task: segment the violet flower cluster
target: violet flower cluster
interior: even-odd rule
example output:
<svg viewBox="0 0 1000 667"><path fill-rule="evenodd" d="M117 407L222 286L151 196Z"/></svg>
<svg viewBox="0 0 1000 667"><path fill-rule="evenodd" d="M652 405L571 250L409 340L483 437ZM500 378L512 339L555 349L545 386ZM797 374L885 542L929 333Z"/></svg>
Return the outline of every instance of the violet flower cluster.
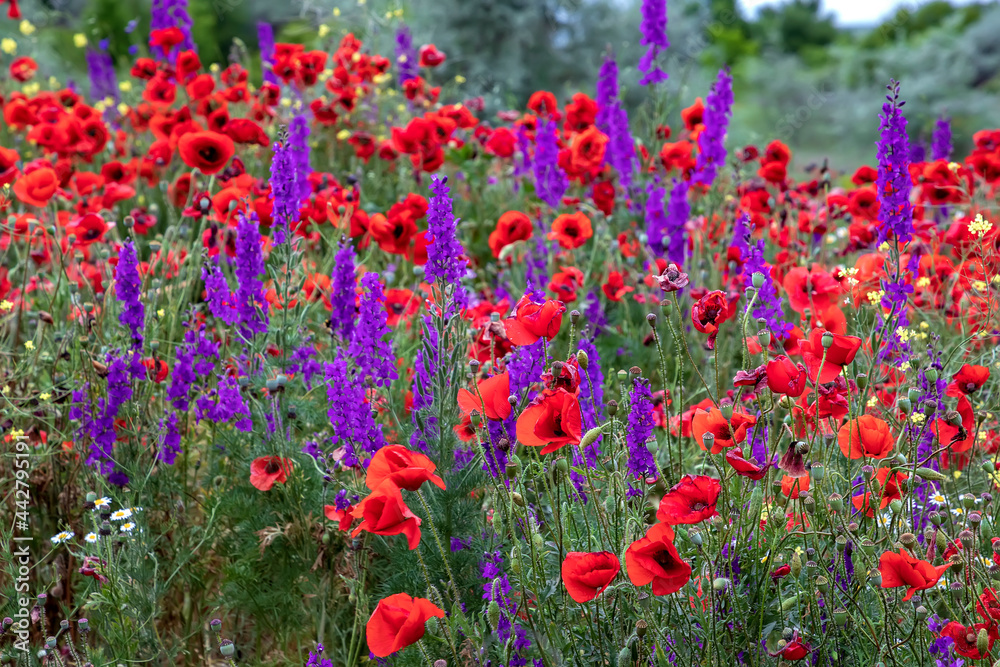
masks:
<svg viewBox="0 0 1000 667"><path fill-rule="evenodd" d="M150 30L155 30L176 27L182 32L183 39L178 48L173 49L168 55L159 47L152 49L154 56L160 58L167 56L170 62L174 62L179 51L190 50L198 51L191 34L193 22L188 11L188 0L153 0L151 8L151 19Z"/></svg>
<svg viewBox="0 0 1000 667"><path fill-rule="evenodd" d="M646 187L647 197L644 214L646 221L646 234L648 244L653 253L658 256L663 256L666 249L668 221L665 209L665 201L666 193L665 188L656 182L650 182Z"/></svg>
<svg viewBox="0 0 1000 667"><path fill-rule="evenodd" d="M935 128L932 136L931 151L931 160L949 160L953 149L952 142L952 135L951 122L950 118L942 116L937 119L935 123Z"/></svg>
<svg viewBox="0 0 1000 667"><path fill-rule="evenodd" d="M758 273L763 276L763 283L757 291L757 297L751 315L756 319L763 319L766 323L767 328L778 338L784 340L792 333L793 326L784 319L783 298L779 296L774 284L771 272L771 266L764 260L765 242L762 238L755 244L748 243L748 253L743 262L743 282L745 287L753 284L753 276Z"/></svg>
<svg viewBox="0 0 1000 667"><path fill-rule="evenodd" d="M556 209L560 206L562 198L568 187L567 177L558 164L559 149L556 134L558 130L556 122L550 119L540 121L536 137L536 147L533 169L537 196L551 208Z"/></svg>
<svg viewBox="0 0 1000 667"><path fill-rule="evenodd" d="M430 198L427 216L428 229L425 234L428 241L427 250L427 260L424 269L428 282L435 283L443 290L449 285L453 287L454 304L462 308L468 306L468 297L460 282L466 272L467 261L464 257L465 250L457 237L457 220L454 216L452 202L447 185L447 178L434 175L430 188L434 195Z"/></svg>
<svg viewBox="0 0 1000 667"><path fill-rule="evenodd" d="M630 407L626 432L626 446L628 450L628 459L627 463L630 475L628 495L630 497L642 495L645 479L658 477L658 471L655 460L647 445L652 434L655 421L649 380L635 377L630 395Z"/></svg>
<svg viewBox="0 0 1000 667"><path fill-rule="evenodd" d="M630 133L628 115L619 98L617 78L618 74L618 67L612 55L608 54L598 72L596 103L598 107L595 124L608 138L604 160L618 172L621 185L626 189L631 187L636 158L635 151L635 143Z"/></svg>
<svg viewBox="0 0 1000 667"><path fill-rule="evenodd" d="M93 99L98 100L112 99L117 103L119 99L118 83L113 62L110 54L96 49L88 49L85 56L91 88L91 95Z"/></svg>
<svg viewBox="0 0 1000 667"><path fill-rule="evenodd" d="M331 332L345 340L349 339L354 330L355 322L357 297L356 290L356 283L355 250L349 241L341 239L340 248L335 257L331 280L331 318L330 322Z"/></svg>
<svg viewBox="0 0 1000 667"><path fill-rule="evenodd" d="M390 333L387 323L387 313L384 306L385 298L378 273L367 273L360 281L362 292L360 303L358 322L352 334L348 351L353 359L358 371L358 381L363 384L369 380L375 386L388 388L393 380L397 378L391 344L385 339Z"/></svg>
<svg viewBox="0 0 1000 667"><path fill-rule="evenodd" d="M106 396L99 398L95 415L89 426L90 446L86 460L86 464L96 469L113 483L125 484L129 480L122 473L112 476L117 471L113 455L114 446L118 436L115 427L115 422L120 408L132 398L133 393L132 384L136 378L133 372L140 353L133 351L121 356L109 353L105 361L108 368ZM138 364L140 371L142 366Z"/></svg>
<svg viewBox="0 0 1000 667"><path fill-rule="evenodd" d="M657 60L662 53L670 46L666 33L667 23L667 13L666 0L642 0L640 30L642 34L640 45L648 47L647 52L639 59L638 68L645 75L640 79L639 84L644 86L663 82L670 78L668 74L659 67Z"/></svg>
<svg viewBox="0 0 1000 667"><path fill-rule="evenodd" d="M908 166L909 140L907 133L907 121L901 110L905 103L899 99L899 82L893 81L889 87L890 93L886 98L880 117L880 139L878 143L878 169L877 186L879 205L876 245L884 242L893 235L901 245L910 242L913 232L913 215L910 199L912 184Z"/></svg>
<svg viewBox="0 0 1000 667"><path fill-rule="evenodd" d="M409 27L401 23L395 34L395 57L398 76L398 82L400 86L419 76L419 64L418 55L413 43L413 39Z"/></svg>
<svg viewBox="0 0 1000 667"><path fill-rule="evenodd" d="M280 81L273 71L273 60L275 48L275 41L273 29L270 23L264 22L257 22L258 45L261 61L262 78L264 82L276 85L280 85Z"/></svg>
<svg viewBox="0 0 1000 667"><path fill-rule="evenodd" d="M687 250L686 227L690 214L690 205L688 201L690 182L682 179L674 179L667 208L666 236L667 240L665 250L666 258L679 266L683 266L687 258Z"/></svg>
<svg viewBox="0 0 1000 667"><path fill-rule="evenodd" d="M704 130L698 135L698 153L693 182L704 185L711 186L715 179L720 166L724 164L727 156L725 140L734 100L732 89L732 80L728 69L721 69L718 74L717 79L710 93L707 95L703 117Z"/></svg>
<svg viewBox="0 0 1000 667"><path fill-rule="evenodd" d="M116 293L122 304L122 309L119 315L119 321L122 326L130 330L134 348L141 350L143 341L143 336L145 309L141 299L142 280L139 274L139 265L137 253L132 238L127 238L121 248L116 269L115 284Z"/></svg>
<svg viewBox="0 0 1000 667"><path fill-rule="evenodd" d="M235 296L235 304L240 333L248 339L257 333L266 333L268 328L268 303L260 276L266 272L261 245L261 238L257 214L253 211L250 216L239 213L236 244L235 272L238 283L238 287Z"/></svg>
<svg viewBox="0 0 1000 667"><path fill-rule="evenodd" d="M283 140L274 141L273 147L273 156L270 169L270 183L272 203L272 217L274 221L274 244L279 245L286 242L291 226L299 220L299 201L297 197L296 178L296 171L292 154L289 137L285 136Z"/></svg>
<svg viewBox="0 0 1000 667"><path fill-rule="evenodd" d="M329 409L327 414L333 431L334 447L339 445L345 447L344 466L351 467L362 465L367 467L372 455L385 444L381 425L376 424L371 414L371 409L365 397L365 393L356 376L349 370L347 358L339 351L333 361L325 364L324 373Z"/></svg>
<svg viewBox="0 0 1000 667"><path fill-rule="evenodd" d="M243 432L247 433L253 431L253 425L249 408L241 393L238 380L228 373L218 375L218 382L215 389L204 393L195 400L195 414L198 421L207 420L217 424L228 424L232 422L234 427Z"/></svg>

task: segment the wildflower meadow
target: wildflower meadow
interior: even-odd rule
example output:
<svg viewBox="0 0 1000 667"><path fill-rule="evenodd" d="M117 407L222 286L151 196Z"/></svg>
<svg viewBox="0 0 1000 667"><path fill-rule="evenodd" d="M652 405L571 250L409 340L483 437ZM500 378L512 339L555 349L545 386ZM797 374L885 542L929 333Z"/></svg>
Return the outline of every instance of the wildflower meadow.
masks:
<svg viewBox="0 0 1000 667"><path fill-rule="evenodd" d="M909 127L906 79L870 90L882 103L867 164L799 163L780 135L750 146L726 139L739 99L729 67L703 90L689 90L670 69L666 0L641 0L640 60L617 60L615 44L594 46L604 60L590 87L565 98L540 89L524 104L498 109L462 93L463 79L438 75L449 54L408 29L402 10L377 13L396 46L381 54L338 12L288 42L260 22L257 44L235 43L225 63L201 60L186 0L159 0L128 29L130 61L122 66L90 32L73 38L86 54L86 79L40 68L31 52L43 32L9 0L3 10L18 34L0 42L0 500L0 664L66 667L135 665L520 667L775 666L871 667L1000 665L1000 542L997 458L1000 454L1000 128L954 137L948 116L920 134ZM622 73L638 73L640 107L625 103Z"/></svg>

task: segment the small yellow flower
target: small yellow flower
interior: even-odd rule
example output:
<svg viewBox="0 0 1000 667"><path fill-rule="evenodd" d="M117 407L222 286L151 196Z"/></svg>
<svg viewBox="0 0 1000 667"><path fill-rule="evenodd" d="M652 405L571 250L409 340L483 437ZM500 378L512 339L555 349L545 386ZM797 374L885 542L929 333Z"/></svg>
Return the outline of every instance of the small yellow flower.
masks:
<svg viewBox="0 0 1000 667"><path fill-rule="evenodd" d="M356 63L360 61L361 59L361 55L359 52L355 52L352 56L351 58L352 62Z"/></svg>
<svg viewBox="0 0 1000 667"><path fill-rule="evenodd" d="M130 109L128 105L123 102L117 105L117 110L120 116L126 116Z"/></svg>
<svg viewBox="0 0 1000 667"><path fill-rule="evenodd" d="M39 397L42 401L46 401L50 399L51 398L51 394L47 392L44 392L39 395Z"/></svg>
<svg viewBox="0 0 1000 667"><path fill-rule="evenodd" d="M51 89L52 88L56 88L59 86L59 82L57 78L54 76L50 76L48 79L48 83Z"/></svg>
<svg viewBox="0 0 1000 667"><path fill-rule="evenodd" d="M346 129L342 129L337 133L336 138L341 141L347 140L351 135L350 131Z"/></svg>
<svg viewBox="0 0 1000 667"><path fill-rule="evenodd" d="M76 33L73 38L74 45L78 48L83 48L87 46L88 42L87 37L82 33Z"/></svg>
<svg viewBox="0 0 1000 667"><path fill-rule="evenodd" d="M392 75L388 73L380 73L373 77L373 81L378 85L380 85L390 80Z"/></svg>
<svg viewBox="0 0 1000 667"><path fill-rule="evenodd" d="M340 8L334 8L333 11L333 15L334 17L338 17L341 15L341 11Z"/></svg>
<svg viewBox="0 0 1000 667"><path fill-rule="evenodd" d="M913 413L910 418L911 422L916 425L922 425L926 420L926 416L922 413Z"/></svg>
<svg viewBox="0 0 1000 667"><path fill-rule="evenodd" d="M22 90L26 95L31 96L37 94L40 89L40 84L37 82L26 83L22 88Z"/></svg>
<svg viewBox="0 0 1000 667"><path fill-rule="evenodd" d="M962 476L962 472L959 470L955 470L953 474L953 475L956 480L960 478Z"/></svg>
<svg viewBox="0 0 1000 667"><path fill-rule="evenodd" d="M923 329L927 329L930 327L929 326L928 322L924 321L920 323L920 328Z"/></svg>
<svg viewBox="0 0 1000 667"><path fill-rule="evenodd" d="M130 80L127 80L119 82L119 87L120 91L125 92L129 92L132 88L132 84Z"/></svg>
<svg viewBox="0 0 1000 667"><path fill-rule="evenodd" d="M917 281L917 287L927 287L932 283L929 277L923 276L925 277L920 277Z"/></svg>
<svg viewBox="0 0 1000 667"><path fill-rule="evenodd" d="M461 84L466 82L467 80L465 77L459 74L455 76L455 81L457 84Z"/></svg>
<svg viewBox="0 0 1000 667"><path fill-rule="evenodd" d="M13 303L5 299L0 303L0 310L9 311L13 309L14 305Z"/></svg>
<svg viewBox="0 0 1000 667"><path fill-rule="evenodd" d="M961 167L960 163L954 162L950 162L948 165L949 170L953 172L957 172Z"/></svg>
<svg viewBox="0 0 1000 667"><path fill-rule="evenodd" d="M17 48L17 44L15 40L11 38L3 38L0 42L0 51L8 55L12 55L16 53Z"/></svg>
<svg viewBox="0 0 1000 667"><path fill-rule="evenodd" d="M867 298L872 304L876 304L880 303L884 294L883 290L874 290L867 293Z"/></svg>
<svg viewBox="0 0 1000 667"><path fill-rule="evenodd" d="M106 104L103 100L99 100L94 103L94 107L99 113L103 113L107 108Z"/></svg>
<svg viewBox="0 0 1000 667"><path fill-rule="evenodd" d="M157 315L159 318L163 318L165 315L165 310L161 308L162 309L157 310Z"/></svg>
<svg viewBox="0 0 1000 667"><path fill-rule="evenodd" d="M212 63L209 67L210 72L214 74L218 74L221 70L220 64L216 63Z"/></svg>
<svg viewBox="0 0 1000 667"><path fill-rule="evenodd" d="M21 429L13 429L10 434L13 439L18 439L24 437L24 431Z"/></svg>
<svg viewBox="0 0 1000 667"><path fill-rule="evenodd" d="M973 220L968 225L969 232L979 238L981 238L992 229L992 223L989 221L983 218L982 214L977 214Z"/></svg>
<svg viewBox="0 0 1000 667"><path fill-rule="evenodd" d="M329 26L325 24L321 24L318 30L318 34L320 38L326 37L329 34L330 30Z"/></svg>
<svg viewBox="0 0 1000 667"><path fill-rule="evenodd" d="M400 104L397 106L397 110L400 114L401 113L405 112L406 108L406 106L402 104Z"/></svg>
<svg viewBox="0 0 1000 667"><path fill-rule="evenodd" d="M282 98L280 102L283 107L290 108L292 105L292 101L290 98L284 97L286 98Z"/></svg>
<svg viewBox="0 0 1000 667"><path fill-rule="evenodd" d="M874 408L878 403L878 398L875 396L873 396L868 399L867 404L868 408Z"/></svg>
<svg viewBox="0 0 1000 667"><path fill-rule="evenodd" d="M34 33L36 29L34 25L30 21L26 20L22 20L19 25L20 32L26 36L30 35Z"/></svg>
<svg viewBox="0 0 1000 667"><path fill-rule="evenodd" d="M403 15L403 9L401 8L397 8L393 13L396 18L401 18Z"/></svg>
<svg viewBox="0 0 1000 667"><path fill-rule="evenodd" d="M890 247L888 243L884 241L877 247L879 251L884 253L889 251Z"/></svg>
<svg viewBox="0 0 1000 667"><path fill-rule="evenodd" d="M33 341L29 340L24 343L24 345L25 349L30 351L35 349L35 345L34 345Z"/></svg>
<svg viewBox="0 0 1000 667"><path fill-rule="evenodd" d="M904 361L899 367L901 371L905 372L909 370L910 369L910 365L909 361Z"/></svg>
<svg viewBox="0 0 1000 667"><path fill-rule="evenodd" d="M983 281L978 280L971 282L971 285L976 291L983 292L987 291L988 287L987 283Z"/></svg>

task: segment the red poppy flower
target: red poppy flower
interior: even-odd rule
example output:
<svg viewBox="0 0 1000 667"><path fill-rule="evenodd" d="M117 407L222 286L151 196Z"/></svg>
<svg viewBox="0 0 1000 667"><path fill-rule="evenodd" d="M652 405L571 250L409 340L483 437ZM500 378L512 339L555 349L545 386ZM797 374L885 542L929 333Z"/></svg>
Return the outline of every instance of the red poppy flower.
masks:
<svg viewBox="0 0 1000 667"><path fill-rule="evenodd" d="M844 367L853 362L862 344L861 339L854 336L832 333L822 328L816 328L811 331L807 339L800 342L799 349L808 370L810 379L815 383L822 384L834 381L841 373ZM823 347L822 340L828 332L832 337L832 344L828 349Z"/></svg>
<svg viewBox="0 0 1000 667"><path fill-rule="evenodd" d="M509 401L510 393L509 374L506 372L478 381L478 395L464 388L458 390L458 403L461 410L466 414L476 412L481 414L485 413L487 419L498 421L504 420L510 415L512 408Z"/></svg>
<svg viewBox="0 0 1000 667"><path fill-rule="evenodd" d="M142 364L147 370L147 377L156 383L162 383L167 377L169 373L169 365L162 359L147 358L142 360Z"/></svg>
<svg viewBox="0 0 1000 667"><path fill-rule="evenodd" d="M877 488L881 490L879 495L880 499L878 509L885 509L891 501L902 498L901 484L909 477L904 473L900 472L893 473L890 468L880 467L876 474ZM857 510L862 511L869 517L874 517L874 508L871 501L872 493L866 492L852 497L852 504Z"/></svg>
<svg viewBox="0 0 1000 667"><path fill-rule="evenodd" d="M686 108L681 111L682 120L687 131L694 131L703 121L703 115L705 109L703 99L699 96L692 105Z"/></svg>
<svg viewBox="0 0 1000 667"><path fill-rule="evenodd" d="M964 364L961 368L952 378L953 382L948 388L948 395L953 396L957 396L961 394L972 394L983 386L989 378L990 373L989 368L985 366Z"/></svg>
<svg viewBox="0 0 1000 667"><path fill-rule="evenodd" d="M102 217L95 213L86 213L88 214L76 218L66 226L66 230L67 236L72 235L75 237L74 247L85 247L95 242L102 240L108 228L107 224Z"/></svg>
<svg viewBox="0 0 1000 667"><path fill-rule="evenodd" d="M562 580L571 598L578 603L584 603L592 600L599 596L610 584L620 571L620 563L618 559L613 553L605 551L592 553L578 552L569 552L564 559L561 570Z"/></svg>
<svg viewBox="0 0 1000 667"><path fill-rule="evenodd" d="M674 531L668 524L660 523L652 526L642 538L632 543L626 551L626 565L630 581L639 588L652 582L652 591L654 595L666 595L676 592L690 580L691 566L681 559L673 543Z"/></svg>
<svg viewBox="0 0 1000 667"><path fill-rule="evenodd" d="M721 491L721 484L719 480L703 475L696 476L686 475L664 495L660 502L656 516L659 521L672 525L687 524L694 524L718 515L716 504Z"/></svg>
<svg viewBox="0 0 1000 667"><path fill-rule="evenodd" d="M793 397L800 397L806 388L806 369L801 363L797 364L784 355L780 355L768 361L766 368L767 385L772 392Z"/></svg>
<svg viewBox="0 0 1000 667"><path fill-rule="evenodd" d="M953 648L956 654L972 660L979 660L987 658L998 636L998 625L991 621L987 623L980 623L967 627L958 622L952 621L945 625L940 632L940 636L951 638L954 642ZM987 631L987 650L985 654L979 651L978 644L978 635L981 629Z"/></svg>
<svg viewBox="0 0 1000 667"><path fill-rule="evenodd" d="M361 524L353 530L352 537L356 537L362 530L379 535L405 535L410 551L418 547L421 535L420 527L421 519L412 513L403 500L400 490L391 479L387 479L358 504L353 511L354 518L361 520Z"/></svg>
<svg viewBox="0 0 1000 667"><path fill-rule="evenodd" d="M486 141L485 146L488 152L500 158L509 158L513 156L517 145L517 139L514 133L509 129L505 127L501 127L492 131Z"/></svg>
<svg viewBox="0 0 1000 667"><path fill-rule="evenodd" d="M792 662L796 662L806 658L811 651L811 647L809 643L802 641L797 631L793 631L792 639L783 645L779 644L779 651L772 653L768 651L770 657L779 657Z"/></svg>
<svg viewBox="0 0 1000 667"><path fill-rule="evenodd" d="M620 301L628 293L634 291L634 288L625 284L623 273L616 271L609 272L608 281L602 285L602 290L607 298L611 301Z"/></svg>
<svg viewBox="0 0 1000 667"><path fill-rule="evenodd" d="M601 168L604 158L609 137L592 124L586 130L575 135L570 145L569 156L571 171L586 173L595 172Z"/></svg>
<svg viewBox="0 0 1000 667"><path fill-rule="evenodd" d="M549 282L548 289L556 294L559 300L565 303L572 303L578 298L577 291L584 286L584 276L583 272L575 267L566 267L553 274L551 281Z"/></svg>
<svg viewBox="0 0 1000 667"><path fill-rule="evenodd" d="M234 154L235 148L233 140L227 135L209 131L198 131L185 133L180 139L178 146L179 154L187 166L199 169L202 173L210 175L219 172Z"/></svg>
<svg viewBox="0 0 1000 667"><path fill-rule="evenodd" d="M786 274L782 282L783 286L789 297L789 303L793 310L801 314L807 308L814 312L824 312L833 302L841 286L828 273L819 270L811 271L804 267L795 267Z"/></svg>
<svg viewBox="0 0 1000 667"><path fill-rule="evenodd" d="M879 459L884 458L891 452L895 444L895 440L887 423L881 419L870 415L865 415L850 421L838 430L838 443L843 454L852 460L864 457Z"/></svg>
<svg viewBox="0 0 1000 667"><path fill-rule="evenodd" d="M432 68L441 65L446 59L445 53L441 51L433 44L429 44L419 47L419 65L422 67L428 67Z"/></svg>
<svg viewBox="0 0 1000 667"><path fill-rule="evenodd" d="M28 82L34 75L39 67L32 57L23 56L15 59L10 63L9 70L11 77L19 82Z"/></svg>
<svg viewBox="0 0 1000 667"><path fill-rule="evenodd" d="M335 505L324 505L324 514L327 519L338 523L338 530L345 532L349 530L354 520L353 511L353 505L344 510L338 510Z"/></svg>
<svg viewBox="0 0 1000 667"><path fill-rule="evenodd" d="M692 307L691 316L692 322L698 331L709 335L706 347L714 350L716 336L718 335L720 325L730 318L729 303L723 291L715 290L707 293L697 302Z"/></svg>
<svg viewBox="0 0 1000 667"><path fill-rule="evenodd" d="M59 180L55 171L48 167L41 167L28 172L14 182L13 191L20 201L31 206L45 207L59 188Z"/></svg>
<svg viewBox="0 0 1000 667"><path fill-rule="evenodd" d="M962 453L968 451L975 443L975 416L970 400L964 395L960 395L956 407L956 411L962 420L960 426L954 426L945 419L935 419L932 425L932 430L938 437L941 444L949 448L951 453Z"/></svg>
<svg viewBox="0 0 1000 667"><path fill-rule="evenodd" d="M902 601L908 601L918 590L924 590L934 587L944 572L950 567L951 563L936 567L927 561L919 560L909 555L903 548L898 553L886 551L881 555L879 563L879 570L882 577L881 587L885 589L900 587L907 587L907 592Z"/></svg>
<svg viewBox="0 0 1000 667"><path fill-rule="evenodd" d="M584 245L593 235L592 223L587 216L581 212L569 214L562 214L556 217L553 223L552 230L546 237L550 240L557 240L562 248L571 250Z"/></svg>
<svg viewBox="0 0 1000 667"><path fill-rule="evenodd" d="M591 196L594 202L595 207L607 216L610 216L614 211L616 191L613 183L609 181L601 181L594 184Z"/></svg>
<svg viewBox="0 0 1000 667"><path fill-rule="evenodd" d="M223 132L232 139L235 143L244 144L256 144L262 146L266 146L270 143L267 136L264 132L260 125L251 120L242 118L236 118L228 121L224 127Z"/></svg>
<svg viewBox="0 0 1000 667"><path fill-rule="evenodd" d="M577 397L564 389L560 388L555 390L545 390L526 408L517 419L516 432L518 441L526 446L543 447L540 453L544 455L557 450L568 444L579 444L582 434L582 424L580 407Z"/></svg>
<svg viewBox="0 0 1000 667"><path fill-rule="evenodd" d="M554 118L559 118L558 105L555 95L547 91L537 91L530 96L527 106L529 110L542 117L550 116Z"/></svg>
<svg viewBox="0 0 1000 667"><path fill-rule="evenodd" d="M780 566L771 572L770 575L773 581L776 581L786 576L791 572L791 568L789 564L785 564Z"/></svg>
<svg viewBox="0 0 1000 667"><path fill-rule="evenodd" d="M542 337L549 341L556 336L561 328L562 316L566 309L564 305L557 301L547 300L542 304L536 304L524 295L515 306L515 315L504 320L504 326L507 337L514 345L532 345Z"/></svg>
<svg viewBox="0 0 1000 667"><path fill-rule="evenodd" d="M370 652L378 658L384 658L417 642L424 636L426 623L431 617L444 618L445 612L427 599L419 598L411 598L407 593L399 593L380 600L366 625L366 638Z"/></svg>
<svg viewBox="0 0 1000 667"><path fill-rule="evenodd" d="M760 465L751 460L744 458L742 448L736 446L726 451L725 458L727 462L738 474L753 480L761 480L767 473L768 465Z"/></svg>
<svg viewBox="0 0 1000 667"><path fill-rule="evenodd" d="M411 290L405 289L394 288L386 290L384 306L387 312L387 325L391 327L395 326L402 320L408 319L419 310L421 303L421 298L415 296Z"/></svg>
<svg viewBox="0 0 1000 667"><path fill-rule="evenodd" d="M250 483L256 488L262 491L269 491L275 483L283 484L287 481L288 475L292 471L293 460L276 456L257 457L251 465Z"/></svg>
<svg viewBox="0 0 1000 667"><path fill-rule="evenodd" d="M700 409L695 411L692 421L692 434L701 448L705 450L704 437L706 433L711 433L714 438L711 453L718 454L724 449L740 443L745 440L748 428L756 424L756 416L734 411L730 422L718 408L713 407L708 410Z"/></svg>
<svg viewBox="0 0 1000 667"><path fill-rule="evenodd" d="M525 214L518 211L508 211L500 216L495 229L489 236L489 246L495 258L499 258L502 251L505 247L517 241L529 240L533 233L533 226L530 219Z"/></svg>
<svg viewBox="0 0 1000 667"><path fill-rule="evenodd" d="M980 614L987 622L994 621L1000 621L1000 600L997 598L995 589L991 588L985 588L983 592L979 597L977 601L977 608Z"/></svg>
<svg viewBox="0 0 1000 667"><path fill-rule="evenodd" d="M389 480L399 488L416 492L424 482L428 481L442 489L446 488L442 479L434 473L436 466L425 454L411 451L402 445L388 445L379 449L370 460L366 473L365 485L371 490L378 488L385 480Z"/></svg>

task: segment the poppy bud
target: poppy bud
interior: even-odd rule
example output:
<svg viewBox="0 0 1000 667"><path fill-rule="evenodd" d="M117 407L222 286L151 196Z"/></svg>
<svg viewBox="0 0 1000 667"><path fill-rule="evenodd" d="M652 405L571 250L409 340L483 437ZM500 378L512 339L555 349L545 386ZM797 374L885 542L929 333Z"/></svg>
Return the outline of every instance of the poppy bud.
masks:
<svg viewBox="0 0 1000 667"><path fill-rule="evenodd" d="M565 474L568 470L569 465L566 458L561 458L556 461L556 469Z"/></svg>
<svg viewBox="0 0 1000 667"><path fill-rule="evenodd" d="M586 352L582 350L579 350L576 355L577 361L579 368L585 371L588 370L589 364L589 358Z"/></svg>
<svg viewBox="0 0 1000 667"><path fill-rule="evenodd" d="M991 541L994 536L993 528L991 523L988 521L980 523L979 527L980 533L983 539L987 541Z"/></svg>
<svg viewBox="0 0 1000 667"><path fill-rule="evenodd" d="M987 459L981 466L984 472L988 474L992 474L996 470L995 466L993 462Z"/></svg>
<svg viewBox="0 0 1000 667"><path fill-rule="evenodd" d="M487 618L490 625L494 631L498 631L498 627L500 618L500 609L499 604L495 601L490 601L487 611Z"/></svg>
<svg viewBox="0 0 1000 667"><path fill-rule="evenodd" d="M889 503L889 507L891 511L895 514L899 514L903 508L902 503L899 499L895 499Z"/></svg>
<svg viewBox="0 0 1000 667"><path fill-rule="evenodd" d="M511 495L513 503L521 507L525 507L525 502L523 496L517 492L513 492Z"/></svg>
<svg viewBox="0 0 1000 667"><path fill-rule="evenodd" d="M802 566L801 559L798 552L793 552L790 564L791 569L791 573L794 578L798 578L800 575L802 570Z"/></svg>
<svg viewBox="0 0 1000 667"><path fill-rule="evenodd" d="M832 511L841 512L844 510L844 505L843 498L840 494L834 493L828 497L828 503Z"/></svg>
<svg viewBox="0 0 1000 667"><path fill-rule="evenodd" d="M948 545L948 541L946 537L942 531L938 531L936 535L936 545L939 550L944 551Z"/></svg>
<svg viewBox="0 0 1000 667"><path fill-rule="evenodd" d="M544 544L544 540L541 534L536 532L532 534L532 541L536 549L540 549Z"/></svg>
<svg viewBox="0 0 1000 667"><path fill-rule="evenodd" d="M717 592L721 592L726 590L730 583L729 579L722 577L713 579L713 589Z"/></svg>
<svg viewBox="0 0 1000 667"><path fill-rule="evenodd" d="M915 474L922 479L929 481L942 481L948 478L943 474L930 468L924 467L920 467L916 469Z"/></svg>
<svg viewBox="0 0 1000 667"><path fill-rule="evenodd" d="M632 662L632 652L629 646L621 649L616 659L616 667L629 667Z"/></svg>

